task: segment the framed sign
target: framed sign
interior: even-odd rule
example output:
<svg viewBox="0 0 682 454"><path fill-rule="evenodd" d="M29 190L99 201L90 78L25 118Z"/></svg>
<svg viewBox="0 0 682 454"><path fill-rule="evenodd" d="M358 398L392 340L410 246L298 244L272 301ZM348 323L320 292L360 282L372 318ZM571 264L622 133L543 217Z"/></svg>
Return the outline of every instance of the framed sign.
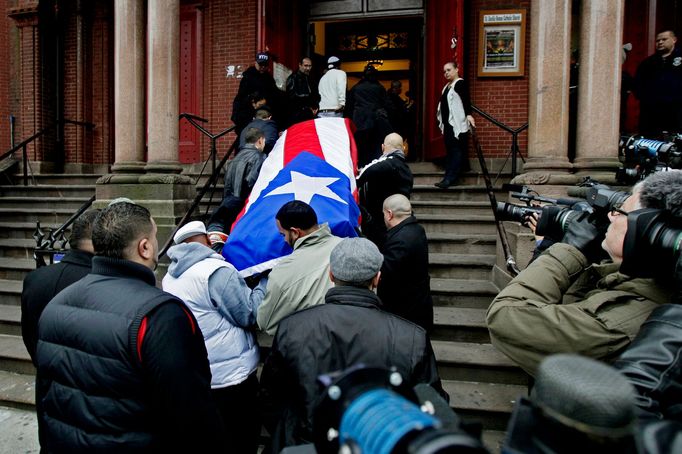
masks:
<svg viewBox="0 0 682 454"><path fill-rule="evenodd" d="M524 76L524 60L526 17L526 11L522 9L510 9L508 10L484 10L479 12L479 52L478 77L501 77Z"/></svg>

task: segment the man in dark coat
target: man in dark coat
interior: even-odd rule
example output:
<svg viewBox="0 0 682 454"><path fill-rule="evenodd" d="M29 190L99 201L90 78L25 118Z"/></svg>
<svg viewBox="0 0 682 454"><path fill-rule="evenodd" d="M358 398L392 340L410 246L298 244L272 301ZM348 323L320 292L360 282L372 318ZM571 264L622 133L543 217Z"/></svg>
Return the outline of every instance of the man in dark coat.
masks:
<svg viewBox="0 0 682 454"><path fill-rule="evenodd" d="M265 144L263 152L267 155L271 151L279 137L279 131L276 123L272 118L271 112L267 106L264 106L257 109L254 118L247 126L240 136L240 151L246 144L246 131L250 128L255 128L260 130L263 132L265 139Z"/></svg>
<svg viewBox="0 0 682 454"><path fill-rule="evenodd" d="M373 291L379 282L383 257L375 245L365 238L344 238L332 251L330 257L330 276L335 285L325 295L325 303L295 313L280 321L271 352L264 365L261 380L264 402L268 414L265 423L273 438L272 452L279 452L283 447L312 441L312 413L320 391L316 378L321 374L342 370L361 363L370 367L395 367L410 387L422 383L430 384L446 398L446 394L441 385L432 348L426 332L415 324L382 310L382 303Z"/></svg>
<svg viewBox="0 0 682 454"><path fill-rule="evenodd" d="M412 208L409 200L401 194L396 194L387 198L384 203L384 220L388 230L385 244L382 250L384 257L377 294L384 304L385 309L417 324L430 333L433 326L433 305L430 289L428 246L427 238L423 228L412 214Z"/></svg>
<svg viewBox="0 0 682 454"><path fill-rule="evenodd" d="M676 45L677 37L672 30L661 31L656 36L656 53L645 59L638 67L635 78L635 93L640 102L640 110L639 133L651 138L659 138L662 131L673 132L682 132L682 50Z"/></svg>
<svg viewBox="0 0 682 454"><path fill-rule="evenodd" d="M395 133L391 133L385 137L382 147L383 154L379 159L374 161L361 170L358 179L358 186L360 193L360 204L363 211L362 228L363 234L381 248L385 240L386 230L382 212L384 200L389 196L395 194L401 194L409 198L413 185L413 175L406 161L403 151L403 141L401 136Z"/></svg>
<svg viewBox="0 0 682 454"><path fill-rule="evenodd" d="M157 227L148 210L134 203L120 202L111 205L100 212L93 225L92 241L96 255L93 259L91 273L58 294L45 308L39 322L39 337L36 353L38 375L37 390L38 415L44 428L43 439L45 452L225 452L221 435L222 421L213 401L210 389L211 375L203 336L192 313L181 300L157 288L153 271L158 263Z"/></svg>
<svg viewBox="0 0 682 454"><path fill-rule="evenodd" d="M290 74L286 81L286 92L288 103L289 116L286 127L303 120L300 120L307 115L311 105L319 99L319 95L317 91L317 84L311 81L310 74L312 67L312 60L308 57L304 57L300 60L298 70Z"/></svg>
<svg viewBox="0 0 682 454"><path fill-rule="evenodd" d="M349 92L346 107L347 116L352 119L357 129L355 135L358 152L358 165L362 166L379 157L381 142L386 135L393 131L388 119L386 91L377 80L377 70L369 65L365 70L363 77Z"/></svg>
<svg viewBox="0 0 682 454"><path fill-rule="evenodd" d="M45 307L54 296L68 286L79 280L90 272L92 259L94 252L91 238L92 230L92 223L100 210L89 210L81 215L74 221L69 242L70 249L59 262L49 266L39 268L29 273L24 279L21 300L21 323L23 340L29 354L35 366L35 353L38 337L38 321Z"/></svg>
<svg viewBox="0 0 682 454"><path fill-rule="evenodd" d="M281 92L277 87L273 77L268 71L269 55L263 52L259 52L256 56L255 66L251 66L243 73L237 94L234 98L231 119L236 126L235 133L239 135L253 118L255 111L253 106L251 97L254 93L258 93L265 98L266 102L272 110L275 120L279 121L279 110Z"/></svg>

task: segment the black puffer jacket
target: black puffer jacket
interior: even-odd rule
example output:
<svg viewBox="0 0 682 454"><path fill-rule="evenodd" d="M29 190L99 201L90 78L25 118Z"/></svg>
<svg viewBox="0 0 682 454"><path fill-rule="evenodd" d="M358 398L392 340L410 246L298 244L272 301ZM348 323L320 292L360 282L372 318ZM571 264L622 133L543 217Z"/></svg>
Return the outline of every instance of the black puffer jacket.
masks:
<svg viewBox="0 0 682 454"><path fill-rule="evenodd" d="M218 438L222 423L210 395L210 370L202 334L191 314L177 298L155 287L155 277L150 269L134 262L95 256L91 273L56 296L45 309L39 323L37 405L44 430L45 452L163 452L189 450L201 452L205 449L216 449L221 443Z"/></svg>
<svg viewBox="0 0 682 454"><path fill-rule="evenodd" d="M662 419L682 421L682 305L674 304L665 304L657 308L652 312L635 339L614 365L624 374L635 387L637 394L637 404L641 411L641 419Z"/></svg>
<svg viewBox="0 0 682 454"><path fill-rule="evenodd" d="M278 452L285 446L312 441L312 425L311 416L321 390L316 379L321 374L342 370L360 363L370 367L396 368L411 386L421 383L431 384L446 397L438 376L434 354L426 332L417 325L380 309L381 303L378 297L368 289L342 286L330 289L326 294L325 303L290 315L280 322L270 355L265 362L261 378L263 402L270 417L265 423L273 438L273 452Z"/></svg>

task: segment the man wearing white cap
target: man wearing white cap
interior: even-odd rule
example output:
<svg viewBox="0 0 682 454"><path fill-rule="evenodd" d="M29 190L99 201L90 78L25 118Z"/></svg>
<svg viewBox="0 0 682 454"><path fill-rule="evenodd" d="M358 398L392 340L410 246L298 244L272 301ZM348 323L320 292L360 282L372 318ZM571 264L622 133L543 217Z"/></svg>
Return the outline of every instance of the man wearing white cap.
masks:
<svg viewBox="0 0 682 454"><path fill-rule="evenodd" d="M346 89L347 79L346 74L343 70L339 69L341 63L339 58L335 56L331 56L328 60L328 70L322 77L319 82L318 89L320 96L319 110L318 117L343 117L343 112L346 101Z"/></svg>
<svg viewBox="0 0 682 454"><path fill-rule="evenodd" d="M201 221L193 221L180 228L174 237L175 244L167 251L171 262L167 273L163 280L163 289L183 300L195 316L204 337L212 376L211 385L213 397L224 421L224 435L236 452L256 452L260 425L257 409L256 396L258 386L256 371L259 359L259 351L253 334L249 329L256 324L256 312L264 296L267 279L263 279L252 292L234 267L211 249L205 226Z"/></svg>

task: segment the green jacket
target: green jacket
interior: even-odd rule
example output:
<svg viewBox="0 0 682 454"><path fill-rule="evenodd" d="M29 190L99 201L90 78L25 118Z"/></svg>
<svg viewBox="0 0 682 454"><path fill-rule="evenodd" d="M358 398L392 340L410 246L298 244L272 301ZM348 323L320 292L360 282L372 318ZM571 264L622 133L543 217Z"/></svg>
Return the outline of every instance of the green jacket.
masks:
<svg viewBox="0 0 682 454"><path fill-rule="evenodd" d="M652 279L632 278L618 272L619 264L590 265L584 255L574 247L563 243L556 243L515 278L496 297L487 311L487 324L493 344L533 376L540 361L547 355L563 352L570 352L608 361L614 359L633 339L652 310L659 305L669 302L673 290L655 283Z"/></svg>
<svg viewBox="0 0 682 454"><path fill-rule="evenodd" d="M316 231L296 241L293 252L281 260L273 269L269 276L265 297L258 309L257 316L257 322L260 329L271 335L275 334L280 320L290 314L315 305L324 303L324 298L327 291L332 285L329 274L329 260L331 251L342 239L332 234L326 222Z"/></svg>

